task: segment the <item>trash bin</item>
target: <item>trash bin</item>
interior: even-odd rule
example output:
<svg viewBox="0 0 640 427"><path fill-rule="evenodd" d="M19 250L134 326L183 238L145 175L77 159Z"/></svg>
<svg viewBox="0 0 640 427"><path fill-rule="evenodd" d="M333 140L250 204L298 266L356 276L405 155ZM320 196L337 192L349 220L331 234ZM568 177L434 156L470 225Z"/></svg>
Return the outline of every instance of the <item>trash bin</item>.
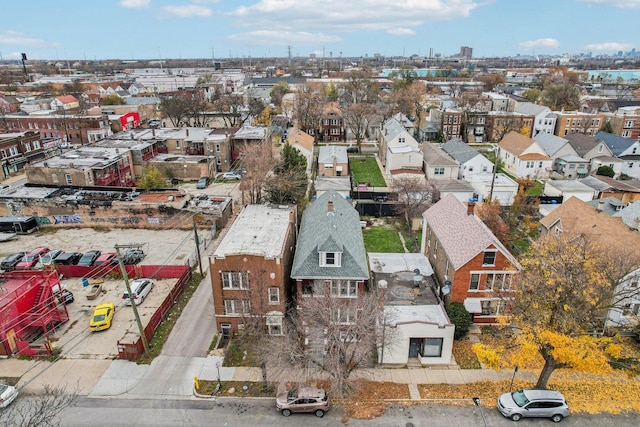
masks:
<svg viewBox="0 0 640 427"><path fill-rule="evenodd" d="M89 282L87 278L83 278L81 279L83 287L87 287L89 286Z"/></svg>

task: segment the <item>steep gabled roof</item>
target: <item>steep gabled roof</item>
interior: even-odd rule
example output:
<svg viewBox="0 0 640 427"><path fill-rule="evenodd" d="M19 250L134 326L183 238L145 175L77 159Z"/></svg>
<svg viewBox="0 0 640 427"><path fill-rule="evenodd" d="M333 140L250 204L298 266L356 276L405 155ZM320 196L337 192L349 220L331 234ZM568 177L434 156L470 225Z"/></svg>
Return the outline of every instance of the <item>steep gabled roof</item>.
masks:
<svg viewBox="0 0 640 427"><path fill-rule="evenodd" d="M463 266L480 253L491 247L498 249L511 263L517 270L522 268L513 256L477 216L467 214L467 207L452 194L448 194L422 214L435 234L452 265L456 270Z"/></svg>
<svg viewBox="0 0 640 427"><path fill-rule="evenodd" d="M614 156L618 156L636 142L634 140L609 133L600 131L594 136L598 139L604 142L608 147L611 151Z"/></svg>
<svg viewBox="0 0 640 427"><path fill-rule="evenodd" d="M481 154L476 150L465 143L461 139L455 138L450 140L445 143L441 144L441 147L447 154L460 163L463 164Z"/></svg>
<svg viewBox="0 0 640 427"><path fill-rule="evenodd" d="M324 193L309 205L303 214L291 275L292 279L318 279L329 278L359 280L368 280L369 274L359 215L349 202L335 191L330 190ZM319 260L319 251L342 252L340 267L321 267Z"/></svg>
<svg viewBox="0 0 640 427"><path fill-rule="evenodd" d="M521 154L533 144L536 142L534 140L515 131L511 131L505 136L502 139L499 143L500 148L505 150L519 157Z"/></svg>
<svg viewBox="0 0 640 427"><path fill-rule="evenodd" d="M569 134L565 136L565 140L566 138L579 156L583 156L597 146L601 142L593 136L579 133L575 133L573 134Z"/></svg>
<svg viewBox="0 0 640 427"><path fill-rule="evenodd" d="M563 147L568 144L568 140L546 132L542 132L535 136L533 138L544 151L548 155L552 157Z"/></svg>
<svg viewBox="0 0 640 427"><path fill-rule="evenodd" d="M556 226L560 231L591 236L597 242L604 247L619 248L628 248L634 251L636 255L640 255L640 247L638 243L640 236L637 231L633 231L618 218L610 216L581 200L575 197L570 197L561 205L546 216L539 222L548 230L555 230Z"/></svg>

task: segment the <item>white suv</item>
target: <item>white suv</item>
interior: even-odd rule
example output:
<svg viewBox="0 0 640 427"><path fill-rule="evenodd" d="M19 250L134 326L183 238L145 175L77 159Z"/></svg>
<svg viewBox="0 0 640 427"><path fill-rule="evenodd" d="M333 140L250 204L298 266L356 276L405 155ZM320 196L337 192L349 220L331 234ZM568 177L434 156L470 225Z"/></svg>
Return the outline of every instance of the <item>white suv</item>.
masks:
<svg viewBox="0 0 640 427"><path fill-rule="evenodd" d="M569 416L569 408L563 395L558 391L534 389L526 389L503 394L498 399L497 405L499 410L503 416L510 418L514 421L518 421L524 417L538 417L549 418L554 422L559 422L565 417Z"/></svg>
<svg viewBox="0 0 640 427"><path fill-rule="evenodd" d="M140 278L130 282L130 287L132 295L132 298L136 305L138 305L142 303L153 287L154 284L152 279L146 278ZM125 291L122 297L126 305L131 305L131 299L129 296L128 292Z"/></svg>

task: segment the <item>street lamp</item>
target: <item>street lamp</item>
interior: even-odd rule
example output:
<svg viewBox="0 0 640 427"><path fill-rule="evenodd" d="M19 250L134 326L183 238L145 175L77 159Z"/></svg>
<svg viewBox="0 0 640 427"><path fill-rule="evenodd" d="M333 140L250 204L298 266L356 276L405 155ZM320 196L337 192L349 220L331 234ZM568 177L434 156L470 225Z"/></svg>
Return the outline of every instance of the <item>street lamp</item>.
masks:
<svg viewBox="0 0 640 427"><path fill-rule="evenodd" d="M487 425L485 417L481 406L480 405L480 398L478 397L473 397L472 399L474 403L479 409L482 416L484 427L487 427Z"/></svg>

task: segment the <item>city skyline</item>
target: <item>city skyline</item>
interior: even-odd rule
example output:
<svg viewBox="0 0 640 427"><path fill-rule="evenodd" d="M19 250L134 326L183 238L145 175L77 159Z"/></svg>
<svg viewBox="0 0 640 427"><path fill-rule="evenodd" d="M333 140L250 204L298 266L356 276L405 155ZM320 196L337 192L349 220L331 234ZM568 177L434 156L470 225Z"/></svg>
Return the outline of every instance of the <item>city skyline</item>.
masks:
<svg viewBox="0 0 640 427"><path fill-rule="evenodd" d="M75 0L32 0L28 2L8 2L3 5L4 22L0 34L0 54L3 60L19 60L24 52L30 60L53 60L217 58L306 57L312 54L322 57L402 56L440 54L445 57L459 54L461 45L472 47L474 58L526 55L554 55L586 53L609 55L640 48L632 30L640 8L640 0L539 0L533 1L493 0L323 0L114 0L94 2Z"/></svg>

